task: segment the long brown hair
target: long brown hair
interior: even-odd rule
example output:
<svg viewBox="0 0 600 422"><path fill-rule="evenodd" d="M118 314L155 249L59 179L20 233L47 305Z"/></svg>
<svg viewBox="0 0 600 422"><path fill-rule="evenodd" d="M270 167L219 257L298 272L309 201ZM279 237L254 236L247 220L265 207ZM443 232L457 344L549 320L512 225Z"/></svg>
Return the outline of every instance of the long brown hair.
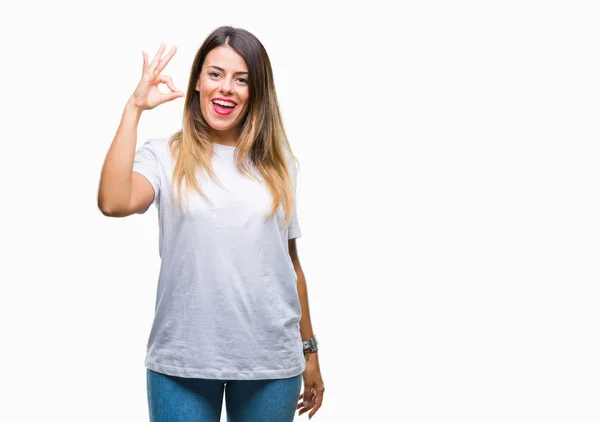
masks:
<svg viewBox="0 0 600 422"><path fill-rule="evenodd" d="M222 26L213 31L206 39L197 52L192 65L185 103L182 129L170 137L169 144L170 151L175 160L173 175L173 185L177 184L179 194L185 179L186 190L190 187L196 189L203 198L210 202L202 190L195 176L197 170L205 171L219 185L211 165L213 146L210 136L210 128L203 116L200 107L200 94L195 88L206 56L214 48L225 45L229 46L241 56L247 63L249 92L248 106L239 135L235 156L236 167L245 176L255 178L248 166L248 160L262 176L273 198L273 205L266 219L271 218L277 211L279 205L283 203L286 226L290 222L294 198L298 162L292 151L284 129L277 98L271 64L265 48L255 36L246 30L229 26ZM178 205L182 211L182 195L179 195ZM170 201L174 201L172 188Z"/></svg>

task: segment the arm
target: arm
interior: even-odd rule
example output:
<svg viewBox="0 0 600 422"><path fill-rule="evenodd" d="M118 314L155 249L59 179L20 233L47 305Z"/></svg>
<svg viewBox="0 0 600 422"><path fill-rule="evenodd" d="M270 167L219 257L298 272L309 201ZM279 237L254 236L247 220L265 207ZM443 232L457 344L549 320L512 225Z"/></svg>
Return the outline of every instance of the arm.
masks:
<svg viewBox="0 0 600 422"><path fill-rule="evenodd" d="M132 100L129 100L124 110L118 130L106 156L101 175L98 193L98 207L105 216L123 217L148 208L154 197L154 191L151 185L142 175L132 172L137 138L137 128L142 112L140 108L136 107Z"/></svg>
<svg viewBox="0 0 600 422"><path fill-rule="evenodd" d="M309 420L321 406L325 389L320 370L317 352L307 354L306 367L303 373L303 380L304 390L298 399L304 401L298 405L296 409L300 409L298 414L301 415L309 410ZM310 318L306 281L300 263L298 256L295 239L288 240L289 252L291 258L298 278L297 286L302 312L302 316L300 322L300 329L302 341L312 337L313 333Z"/></svg>
<svg viewBox="0 0 600 422"><path fill-rule="evenodd" d="M289 239L288 242L290 256L296 273L298 278L297 285L298 294L302 312L302 316L300 322L300 331L302 340L306 340L313 336L313 332L310 318L310 314L306 281L299 259L296 244L296 239ZM318 364L318 352L310 353L309 352L307 361L314 361Z"/></svg>
<svg viewBox="0 0 600 422"><path fill-rule="evenodd" d="M143 51L143 63L142 76L135 90L129 99L124 110L119 127L107 154L102 170L98 196L98 207L104 215L115 217L123 217L136 213L143 213L154 200L156 193L152 184L144 175L133 171L136 154L137 128L143 110L150 110L163 103L184 96L183 92L176 89L169 76L159 75L176 52L175 45L163 59L164 42L151 63L148 63L147 53ZM161 83L165 83L172 92L167 94L161 93L157 86Z"/></svg>

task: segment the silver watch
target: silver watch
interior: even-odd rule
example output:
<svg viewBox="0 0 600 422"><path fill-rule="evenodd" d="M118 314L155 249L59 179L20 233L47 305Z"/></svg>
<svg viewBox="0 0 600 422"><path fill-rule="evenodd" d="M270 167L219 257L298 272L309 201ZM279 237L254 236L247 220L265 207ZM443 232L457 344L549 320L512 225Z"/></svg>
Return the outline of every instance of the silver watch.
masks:
<svg viewBox="0 0 600 422"><path fill-rule="evenodd" d="M307 351L311 353L317 351L318 349L316 336L313 335L312 337L308 339L303 341L303 351Z"/></svg>

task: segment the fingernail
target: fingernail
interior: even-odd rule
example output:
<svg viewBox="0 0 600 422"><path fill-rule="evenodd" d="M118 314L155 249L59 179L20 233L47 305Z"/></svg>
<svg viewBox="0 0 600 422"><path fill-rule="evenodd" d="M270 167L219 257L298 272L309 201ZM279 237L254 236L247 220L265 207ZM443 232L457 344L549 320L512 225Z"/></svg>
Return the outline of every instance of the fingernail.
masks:
<svg viewBox="0 0 600 422"><path fill-rule="evenodd" d="M305 407L306 406L308 405L308 401L304 401L303 403Z"/></svg>

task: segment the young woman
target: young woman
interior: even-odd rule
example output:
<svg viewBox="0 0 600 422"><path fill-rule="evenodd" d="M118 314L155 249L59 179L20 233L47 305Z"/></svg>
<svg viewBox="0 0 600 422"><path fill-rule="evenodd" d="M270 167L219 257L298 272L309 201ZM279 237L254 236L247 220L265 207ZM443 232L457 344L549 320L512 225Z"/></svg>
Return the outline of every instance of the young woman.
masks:
<svg viewBox="0 0 600 422"><path fill-rule="evenodd" d="M144 213L153 203L158 209L161 267L158 282L154 320L148 341L146 361L149 411L152 422L219 421L224 394L229 422L267 421L293 421L296 408L312 417L322 404L324 388L318 361L316 340L311 327L306 284L295 243L301 232L296 212L296 164L282 124L269 57L260 41L248 31L224 25L209 35L194 57L187 94L176 89L170 77L160 74L177 50L173 47L163 59L164 43L150 64L144 51L142 77L127 105L103 166L97 203L105 216L120 217ZM183 128L168 139L149 139L136 151L137 126L143 111L185 96ZM172 91L164 94L157 89L162 82Z"/></svg>

